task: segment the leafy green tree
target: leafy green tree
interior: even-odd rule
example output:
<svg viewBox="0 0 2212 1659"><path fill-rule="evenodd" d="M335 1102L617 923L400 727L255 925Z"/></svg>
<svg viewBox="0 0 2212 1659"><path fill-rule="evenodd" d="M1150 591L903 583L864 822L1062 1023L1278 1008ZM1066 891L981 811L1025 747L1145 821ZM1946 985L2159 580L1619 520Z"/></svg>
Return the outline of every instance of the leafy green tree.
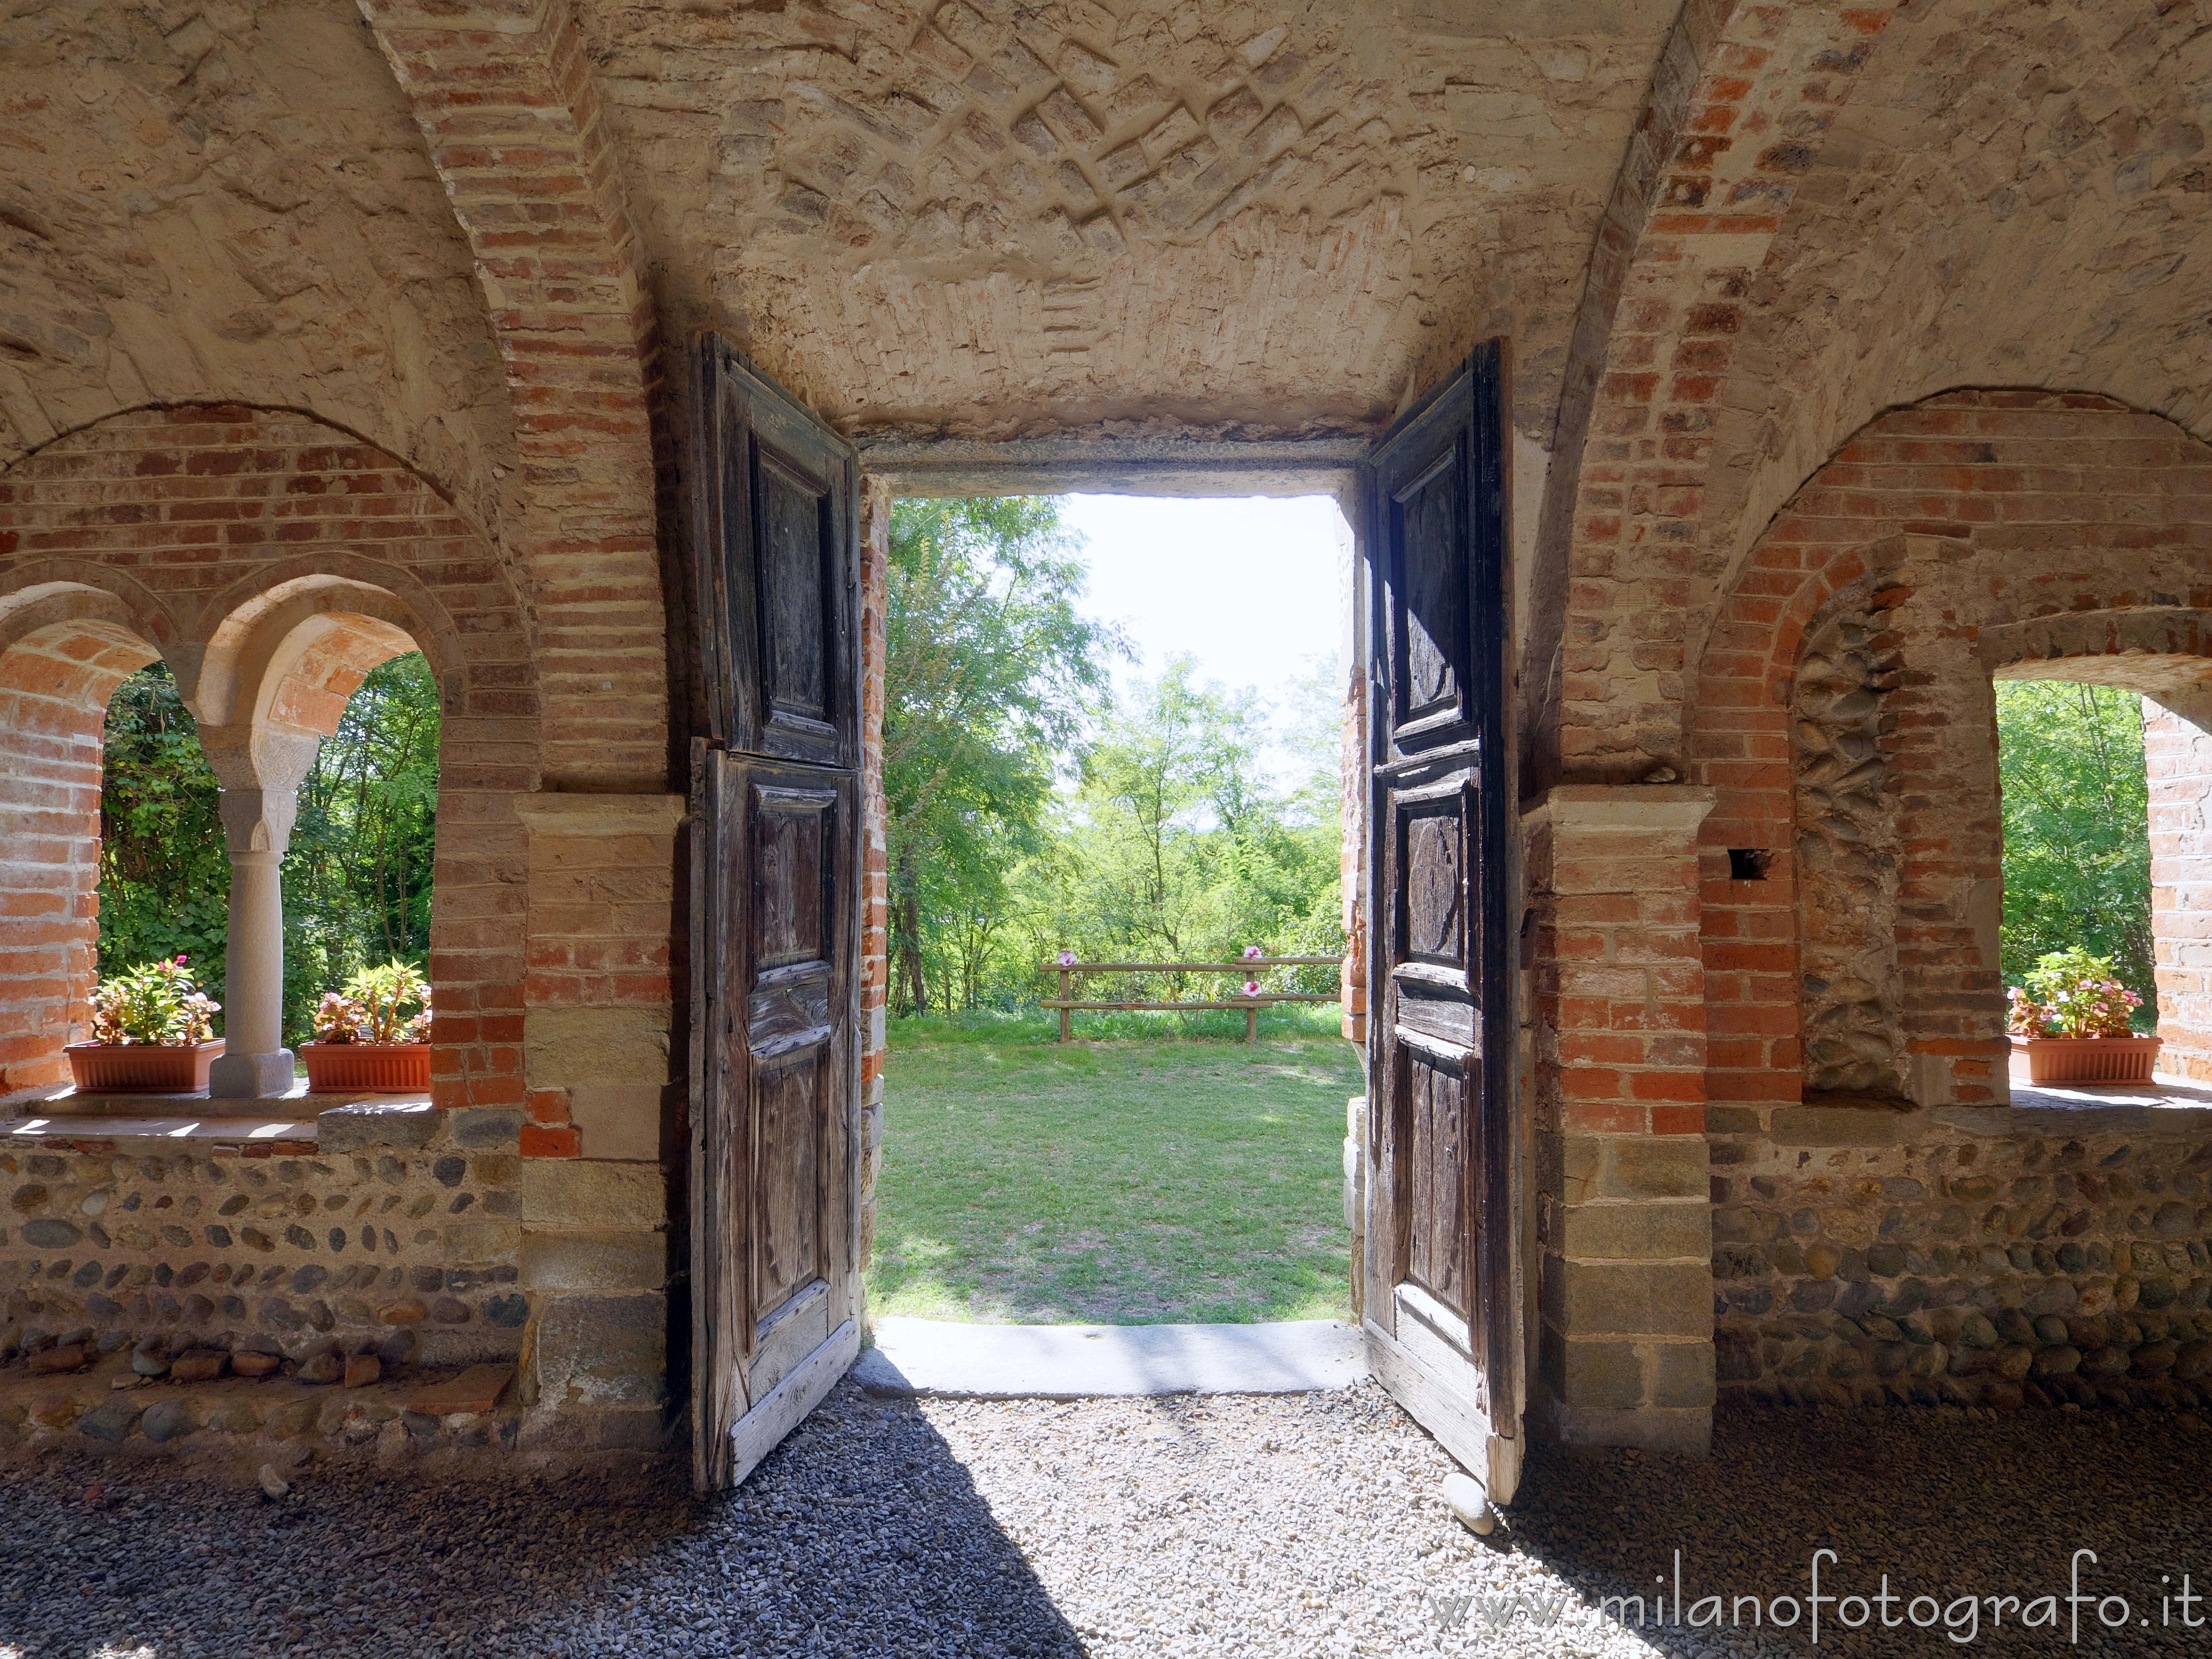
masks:
<svg viewBox="0 0 2212 1659"><path fill-rule="evenodd" d="M1115 630L1078 612L1085 572L1052 500L1032 498L898 501L893 511L887 580L884 753L892 1002L902 1011L975 1002L981 994L988 962L1007 925L1006 872L1038 849L1059 755L1073 742L1109 690L1108 660L1122 646Z"/></svg>
<svg viewBox="0 0 2212 1659"><path fill-rule="evenodd" d="M425 967L428 957L441 714L435 678L421 653L410 653L372 670L349 700L336 732L324 741L301 790L298 817L283 866L286 933L285 1024L295 1039L306 1037L320 995L369 965L396 960Z"/></svg>
<svg viewBox="0 0 2212 1659"><path fill-rule="evenodd" d="M1257 694L1194 684L1194 665L1175 660L1158 679L1139 683L1079 754L1080 791L1065 807L1048 854L1024 870L1033 963L1068 947L1087 960L1230 961L1254 945L1270 955L1336 954L1344 944L1337 912L1339 845L1334 772L1319 771L1297 791L1279 791L1258 763L1264 728ZM1216 997L1231 988L1211 975L1148 976L1122 983L1100 976L1086 982L1103 997ZM1325 967L1271 978L1271 988L1328 989L1334 977ZM1316 743L1297 740L1292 747L1310 756L1322 752Z"/></svg>
<svg viewBox="0 0 2212 1659"><path fill-rule="evenodd" d="M125 679L112 697L106 718L101 811L98 972L110 978L144 963L186 954L199 983L219 1001L223 994L229 872L219 814L219 786L203 754L194 720L181 701L167 665L158 661Z"/></svg>
<svg viewBox="0 0 2212 1659"><path fill-rule="evenodd" d="M2154 1008L2147 790L2140 696L2112 687L2051 681L2001 682L1996 686L2004 840L2001 961L2006 984L2021 986L2042 956L2077 945L2112 960L2120 981Z"/></svg>

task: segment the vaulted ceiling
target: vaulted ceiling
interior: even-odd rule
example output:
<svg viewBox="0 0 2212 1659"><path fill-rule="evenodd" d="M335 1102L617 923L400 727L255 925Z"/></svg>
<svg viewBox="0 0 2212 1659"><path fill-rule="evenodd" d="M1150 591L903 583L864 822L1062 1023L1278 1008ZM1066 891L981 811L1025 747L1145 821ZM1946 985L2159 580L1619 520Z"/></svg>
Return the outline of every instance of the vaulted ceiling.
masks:
<svg viewBox="0 0 2212 1659"><path fill-rule="evenodd" d="M1668 642L1620 629L1614 672L1654 711L1672 705L1705 606L1780 503L1873 414L1954 385L2020 385L2107 392L2212 436L2212 160L2202 114L2212 88L2212 0L24 0L0 27L0 465L59 432L134 403L216 397L309 410L407 456L498 538L568 545L583 524L635 544L652 527L648 424L691 329L717 327L848 432L917 439L1284 437L1371 434L1483 337L1511 337L1533 654L1557 652L1580 582L1621 616L1657 608L1684 618ZM550 436L562 412L603 434L592 462L634 475L619 502ZM1643 443L1653 471L1624 497L1625 533L1587 486Z"/></svg>

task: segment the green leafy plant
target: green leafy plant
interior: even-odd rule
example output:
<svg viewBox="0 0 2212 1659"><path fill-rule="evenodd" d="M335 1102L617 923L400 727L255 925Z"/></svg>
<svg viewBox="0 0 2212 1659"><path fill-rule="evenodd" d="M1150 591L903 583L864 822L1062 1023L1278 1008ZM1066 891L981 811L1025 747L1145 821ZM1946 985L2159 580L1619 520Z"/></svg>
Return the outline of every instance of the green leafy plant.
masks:
<svg viewBox="0 0 2212 1659"><path fill-rule="evenodd" d="M176 957L143 964L100 982L92 997L94 1042L106 1045L195 1046L212 1040L212 1016L221 1006L200 991L182 953Z"/></svg>
<svg viewBox="0 0 2212 1659"><path fill-rule="evenodd" d="M2143 1000L2118 980L2110 958L2095 956L2078 945L2043 955L2026 978L2026 986L2009 990L2009 1029L2014 1036L2077 1039L2130 1036L2131 1018Z"/></svg>
<svg viewBox="0 0 2212 1659"><path fill-rule="evenodd" d="M431 1018L431 988L419 969L396 958L380 966L363 968L350 976L339 991L325 993L311 1020L317 1042L325 1043L402 1044L428 1042ZM418 1010L410 1017L402 1011L412 1004Z"/></svg>
<svg viewBox="0 0 2212 1659"><path fill-rule="evenodd" d="M2149 1005L2155 998L2147 792L2140 696L2116 688L2055 681L2009 681L1996 684L2003 829L2002 966L2007 984L2021 985L2039 958L2077 945L2112 962L2112 975Z"/></svg>

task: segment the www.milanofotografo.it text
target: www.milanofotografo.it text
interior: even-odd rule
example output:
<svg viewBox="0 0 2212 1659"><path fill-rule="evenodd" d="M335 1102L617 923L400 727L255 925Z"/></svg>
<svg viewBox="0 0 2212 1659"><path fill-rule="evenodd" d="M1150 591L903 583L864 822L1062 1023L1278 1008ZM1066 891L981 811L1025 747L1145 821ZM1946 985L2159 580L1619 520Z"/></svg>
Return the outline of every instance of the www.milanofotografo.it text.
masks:
<svg viewBox="0 0 2212 1659"><path fill-rule="evenodd" d="M2074 1551L2064 1590L1986 1591L1949 1589L1941 1595L1893 1592L1887 1571L1868 1578L1843 1573L1838 1552L1824 1548L1812 1552L1803 1587L1777 1592L1705 1592L1688 1581L1682 1551L1674 1551L1673 1572L1655 1575L1653 1592L1582 1597L1565 1587L1502 1594L1427 1594L1436 1622L1448 1628L1523 1624L1541 1627L1603 1623L1638 1629L1760 1628L1799 1632L1810 1644L1864 1628L1916 1628L1964 1646L2005 1628L2041 1632L2062 1644L2078 1644L2085 1633L2133 1628L2212 1632L2212 1612L2186 1570L2160 1574L2155 1585L2117 1583L2098 1573L2099 1557L2088 1547Z"/></svg>

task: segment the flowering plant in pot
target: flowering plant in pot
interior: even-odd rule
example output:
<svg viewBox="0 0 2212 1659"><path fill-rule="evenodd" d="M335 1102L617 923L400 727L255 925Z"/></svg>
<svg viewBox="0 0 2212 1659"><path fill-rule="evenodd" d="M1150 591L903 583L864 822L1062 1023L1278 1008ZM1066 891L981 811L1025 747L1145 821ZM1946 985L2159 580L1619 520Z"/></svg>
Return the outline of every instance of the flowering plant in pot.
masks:
<svg viewBox="0 0 2212 1659"><path fill-rule="evenodd" d="M315 1041L301 1045L300 1054L307 1068L310 1091L419 1091L429 1088L430 987L418 969L397 959L354 973L338 991L325 993L313 1016Z"/></svg>
<svg viewBox="0 0 2212 1659"><path fill-rule="evenodd" d="M2081 946L2041 956L2023 987L2008 989L2008 1030L2027 1049L2032 1083L2145 1081L2151 1077L2160 1039L2133 1033L2130 1022L2143 1000L2117 980L2110 959L2093 956Z"/></svg>
<svg viewBox="0 0 2212 1659"><path fill-rule="evenodd" d="M225 1051L224 1042L212 1035L212 1017L221 1006L200 990L184 955L141 965L100 982L92 997L94 1040L64 1048L79 1091L191 1092L208 1089L210 1063Z"/></svg>

